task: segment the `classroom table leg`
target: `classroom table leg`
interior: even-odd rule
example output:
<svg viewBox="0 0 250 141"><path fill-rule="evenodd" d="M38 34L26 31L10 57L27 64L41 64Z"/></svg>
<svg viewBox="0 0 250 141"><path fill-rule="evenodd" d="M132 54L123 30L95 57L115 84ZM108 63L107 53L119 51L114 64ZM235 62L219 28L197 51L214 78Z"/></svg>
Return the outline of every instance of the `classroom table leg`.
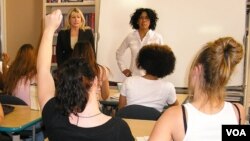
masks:
<svg viewBox="0 0 250 141"><path fill-rule="evenodd" d="M32 126L32 140L35 141L36 139L36 133L35 129L36 131L36 126L34 126L36 125Z"/></svg>

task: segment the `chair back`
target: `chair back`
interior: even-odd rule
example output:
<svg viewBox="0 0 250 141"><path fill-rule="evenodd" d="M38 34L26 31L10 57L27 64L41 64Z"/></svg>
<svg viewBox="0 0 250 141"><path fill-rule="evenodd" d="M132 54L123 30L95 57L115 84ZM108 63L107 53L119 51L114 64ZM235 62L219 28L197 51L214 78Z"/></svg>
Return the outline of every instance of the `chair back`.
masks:
<svg viewBox="0 0 250 141"><path fill-rule="evenodd" d="M116 116L119 117L123 118L136 119L152 120L156 120L161 116L161 112L160 112L157 110L153 108L140 105L131 105L124 107L120 109L116 112Z"/></svg>
<svg viewBox="0 0 250 141"><path fill-rule="evenodd" d="M28 104L21 99L17 97L10 95L4 94L0 94L0 103L4 104L19 105L26 105Z"/></svg>

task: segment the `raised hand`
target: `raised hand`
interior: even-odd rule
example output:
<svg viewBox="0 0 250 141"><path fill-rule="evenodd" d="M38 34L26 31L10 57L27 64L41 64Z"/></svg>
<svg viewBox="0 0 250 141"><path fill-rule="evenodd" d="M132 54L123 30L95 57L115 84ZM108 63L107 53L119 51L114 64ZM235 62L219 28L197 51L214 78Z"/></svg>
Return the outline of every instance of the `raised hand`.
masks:
<svg viewBox="0 0 250 141"><path fill-rule="evenodd" d="M58 9L54 11L50 14L46 15L45 20L45 30L48 29L50 29L54 31L58 28L61 23L62 19L62 15L61 10Z"/></svg>

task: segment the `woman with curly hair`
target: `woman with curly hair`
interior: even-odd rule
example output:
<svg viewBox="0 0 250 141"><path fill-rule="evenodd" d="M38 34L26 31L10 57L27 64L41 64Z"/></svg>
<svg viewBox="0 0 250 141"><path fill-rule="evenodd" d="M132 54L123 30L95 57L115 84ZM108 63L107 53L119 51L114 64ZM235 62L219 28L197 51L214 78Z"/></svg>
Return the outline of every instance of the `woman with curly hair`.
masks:
<svg viewBox="0 0 250 141"><path fill-rule="evenodd" d="M35 48L30 44L23 44L19 49L16 56L14 60L7 71L4 80L4 92L15 96L18 97L23 100L29 105L30 105L30 99L29 95L30 85L36 83L36 60L37 54Z"/></svg>
<svg viewBox="0 0 250 141"><path fill-rule="evenodd" d="M135 31L134 31L128 35L127 36L123 41L119 48L117 49L116 53L116 57L117 63L120 69L125 76L128 77L132 75L142 75L142 73L136 66L136 57L139 51L142 47L142 46L153 43L162 44L163 44L163 40L161 35L155 32L156 25L158 18L157 14L154 10L147 8L138 8L132 15L130 20L130 24ZM125 52L127 49L131 49L131 54L130 67L126 66L126 60L124 57Z"/></svg>
<svg viewBox="0 0 250 141"><path fill-rule="evenodd" d="M175 67L175 58L174 54L171 49L166 45L151 44L145 46L139 51L138 56L136 62L138 68L145 70L146 74L142 76L132 76L126 79L123 84L121 88L119 102L119 110L125 106L132 105L139 105L153 108L162 113L164 106L171 105L177 105L178 103L176 96L175 86L171 82L161 79L173 72Z"/></svg>

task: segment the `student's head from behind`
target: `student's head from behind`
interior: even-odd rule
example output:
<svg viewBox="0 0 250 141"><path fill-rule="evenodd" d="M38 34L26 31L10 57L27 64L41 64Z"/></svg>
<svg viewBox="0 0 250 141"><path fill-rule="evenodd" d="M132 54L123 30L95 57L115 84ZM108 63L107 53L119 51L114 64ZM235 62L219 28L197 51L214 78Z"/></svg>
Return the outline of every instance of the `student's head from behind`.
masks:
<svg viewBox="0 0 250 141"><path fill-rule="evenodd" d="M72 53L72 57L75 58L75 57L78 58L83 58L86 62L90 63L89 64L92 68L96 68L97 65L94 51L92 45L89 41L80 41L75 44L74 49ZM98 70L94 69L93 71L97 74L98 74Z"/></svg>
<svg viewBox="0 0 250 141"><path fill-rule="evenodd" d="M155 30L157 21L158 21L158 17L156 12L154 10L147 8L138 8L132 15L130 21L130 25L131 25L133 29L139 29L139 22L140 18L141 20L145 19L143 20L149 20L150 22L149 29ZM146 13L146 15L141 15L144 13Z"/></svg>
<svg viewBox="0 0 250 141"><path fill-rule="evenodd" d="M23 61L23 64L26 64L26 62L30 62L36 64L36 60L37 54L36 49L30 44L23 44L19 49L15 58L15 61Z"/></svg>
<svg viewBox="0 0 250 141"><path fill-rule="evenodd" d="M189 87L191 95L194 91L195 87L198 87L207 94L208 94L208 97L212 98L214 97L213 93L218 92L222 93L219 97L220 100L223 100L224 96L223 91L224 91L224 87L227 83L235 67L241 60L243 56L243 46L231 37L224 37L218 39L213 42L208 42L194 60L190 70L189 77ZM218 95L214 96L218 98Z"/></svg>
<svg viewBox="0 0 250 141"><path fill-rule="evenodd" d="M58 70L58 75L56 87L56 98L58 102L59 106L59 107L63 109L65 115L70 115L68 114L73 113L75 114L83 111L85 107L88 100L88 92L92 86L93 82L95 78L95 74L89 65L84 59L80 58L71 58L65 62Z"/></svg>
<svg viewBox="0 0 250 141"><path fill-rule="evenodd" d="M137 57L137 67L145 70L147 74L150 74L157 77L161 78L172 73L174 71L176 58L171 48L166 45L152 44L144 46L140 49L140 50Z"/></svg>
<svg viewBox="0 0 250 141"><path fill-rule="evenodd" d="M11 64L4 79L5 79L5 92L9 93L13 93L12 92L16 86L17 82L22 78L26 78L25 79L26 82L33 77L36 73L36 66L37 50L30 44L23 44L19 49L17 53L15 58Z"/></svg>
<svg viewBox="0 0 250 141"><path fill-rule="evenodd" d="M68 29L75 26L76 27L84 28L85 24L85 20L84 16L82 12L79 8L72 8L68 13L65 25Z"/></svg>
<svg viewBox="0 0 250 141"><path fill-rule="evenodd" d="M72 53L72 57L77 57L86 59L87 61L88 62L92 64L96 62L95 55L93 48L90 42L88 41L80 41L76 43L74 47L74 49Z"/></svg>
<svg viewBox="0 0 250 141"><path fill-rule="evenodd" d="M20 75L24 75L30 73L36 73L36 66L37 50L30 44L23 44L19 49L15 58L15 60L14 60L12 65L10 65L16 68L21 70L19 70L20 74L21 72L24 73Z"/></svg>

